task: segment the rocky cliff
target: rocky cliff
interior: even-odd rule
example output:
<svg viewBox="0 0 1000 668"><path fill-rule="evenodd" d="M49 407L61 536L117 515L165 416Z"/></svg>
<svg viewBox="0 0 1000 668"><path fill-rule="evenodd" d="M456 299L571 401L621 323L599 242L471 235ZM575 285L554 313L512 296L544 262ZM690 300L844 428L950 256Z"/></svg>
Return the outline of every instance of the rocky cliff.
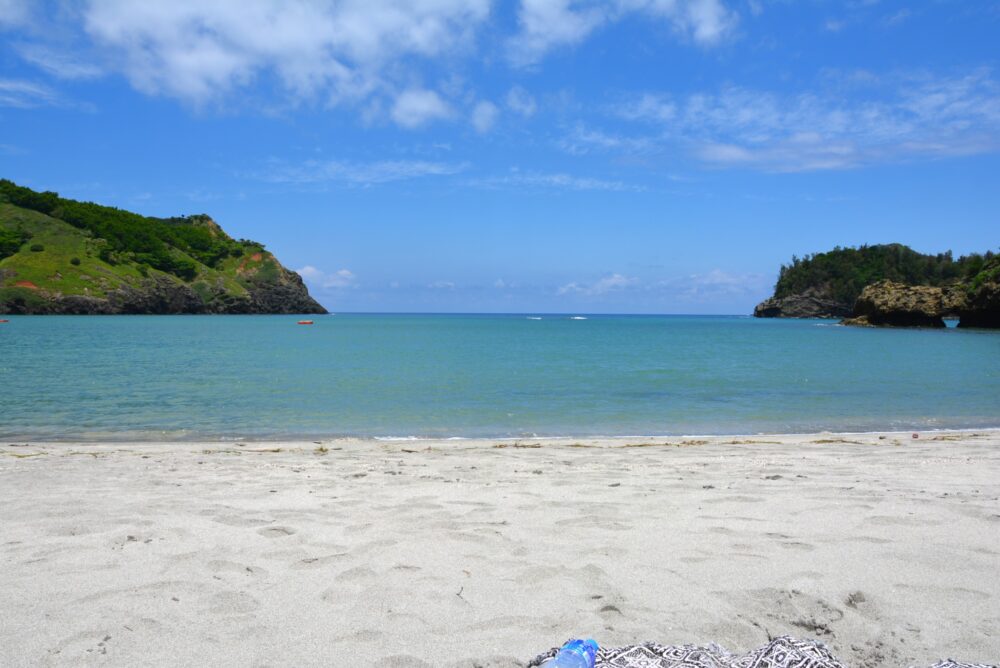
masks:
<svg viewBox="0 0 1000 668"><path fill-rule="evenodd" d="M856 302L851 317L843 321L844 325L899 327L945 327L943 317L959 316L959 328L1000 328L1000 262L993 262L995 269L981 274L978 281L957 284L947 287L911 286L889 281L882 281L866 287Z"/></svg>
<svg viewBox="0 0 1000 668"><path fill-rule="evenodd" d="M956 313L963 303L964 293L960 287L944 288L929 286L911 286L891 281L880 281L864 288L854 306L852 316L844 320L842 324L858 326L915 327L930 327L941 328L945 327L944 316Z"/></svg>
<svg viewBox="0 0 1000 668"><path fill-rule="evenodd" d="M0 180L0 314L134 314L327 313L311 296L299 275L285 268L258 242L232 239L206 215L169 219L150 218L108 207L63 199L52 193L38 193Z"/></svg>
<svg viewBox="0 0 1000 668"><path fill-rule="evenodd" d="M830 295L820 288L810 288L802 293L781 297L772 297L757 305L754 310L754 317L773 318L840 318L850 315L852 311L851 304L834 299Z"/></svg>
<svg viewBox="0 0 1000 668"><path fill-rule="evenodd" d="M994 256L973 279L969 281L964 302L958 310L960 318L959 327L1000 328L1000 256Z"/></svg>

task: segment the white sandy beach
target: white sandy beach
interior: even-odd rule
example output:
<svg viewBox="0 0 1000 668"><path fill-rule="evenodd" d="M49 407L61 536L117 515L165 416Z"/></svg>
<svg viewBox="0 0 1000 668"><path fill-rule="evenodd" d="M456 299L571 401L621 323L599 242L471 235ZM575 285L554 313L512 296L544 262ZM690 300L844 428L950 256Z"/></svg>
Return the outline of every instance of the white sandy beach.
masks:
<svg viewBox="0 0 1000 668"><path fill-rule="evenodd" d="M559 441L370 442L203 444L1 444L0 449L0 666L519 666L544 649L577 635L594 636L601 644L718 642L732 651L748 651L780 633L818 638L851 666L929 664L941 657L996 663L1000 650L1000 431L943 433L779 436Z"/></svg>

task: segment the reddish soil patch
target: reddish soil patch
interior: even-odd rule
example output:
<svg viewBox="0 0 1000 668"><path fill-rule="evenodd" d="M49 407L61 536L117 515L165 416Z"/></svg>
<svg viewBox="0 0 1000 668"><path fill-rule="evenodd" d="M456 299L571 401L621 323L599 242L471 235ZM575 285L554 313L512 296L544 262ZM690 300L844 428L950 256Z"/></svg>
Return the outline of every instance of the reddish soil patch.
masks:
<svg viewBox="0 0 1000 668"><path fill-rule="evenodd" d="M18 281L14 283L14 287L21 287L36 290L40 289L37 285L30 281L26 281L22 280L23 281Z"/></svg>
<svg viewBox="0 0 1000 668"><path fill-rule="evenodd" d="M242 260L237 268L237 273L242 274L246 273L249 271L256 271L256 268L248 268L247 265L251 262L261 262L263 259L263 254L259 252L247 257Z"/></svg>

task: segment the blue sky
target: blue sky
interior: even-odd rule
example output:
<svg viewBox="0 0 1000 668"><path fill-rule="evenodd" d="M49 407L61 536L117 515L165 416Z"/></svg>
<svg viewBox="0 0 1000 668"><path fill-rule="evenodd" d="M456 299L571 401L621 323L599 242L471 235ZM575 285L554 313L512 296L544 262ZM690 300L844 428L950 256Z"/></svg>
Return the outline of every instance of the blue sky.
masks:
<svg viewBox="0 0 1000 668"><path fill-rule="evenodd" d="M1000 241L1000 79L996 39L1000 32L1000 1L612 0L597 2L559 0L261 1L0 0L0 175L32 187L157 215L209 212L231 235L263 241L286 265L302 272L316 297L333 311L744 313L769 294L782 261L837 246L899 241L924 252L996 250Z"/></svg>

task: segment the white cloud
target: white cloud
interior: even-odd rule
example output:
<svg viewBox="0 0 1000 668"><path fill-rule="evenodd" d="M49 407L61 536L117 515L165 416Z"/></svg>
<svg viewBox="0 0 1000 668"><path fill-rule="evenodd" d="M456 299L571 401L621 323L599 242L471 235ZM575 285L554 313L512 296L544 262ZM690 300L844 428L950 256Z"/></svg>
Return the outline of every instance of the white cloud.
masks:
<svg viewBox="0 0 1000 668"><path fill-rule="evenodd" d="M431 121L450 117L452 112L449 107L436 92L424 89L407 89L396 98L391 114L393 120L402 127L412 129L423 125Z"/></svg>
<svg viewBox="0 0 1000 668"><path fill-rule="evenodd" d="M60 99L57 93L47 86L26 80L6 79L0 79L0 107L31 108L56 105L60 104Z"/></svg>
<svg viewBox="0 0 1000 668"><path fill-rule="evenodd" d="M509 91L506 97L506 101L507 107L516 113L524 117L530 117L534 115L537 109L536 101L527 90L519 86L514 86Z"/></svg>
<svg viewBox="0 0 1000 668"><path fill-rule="evenodd" d="M252 178L275 183L310 183L339 182L354 185L371 185L426 177L454 175L465 170L468 165L415 160L391 160L366 163L356 163L341 161L321 161L312 160L296 165L289 165L280 161L274 161L263 170L246 175Z"/></svg>
<svg viewBox="0 0 1000 668"><path fill-rule="evenodd" d="M448 281L437 281L430 283L427 287L431 289L440 290L454 290L456 286L454 282Z"/></svg>
<svg viewBox="0 0 1000 668"><path fill-rule="evenodd" d="M482 101L475 106L472 113L472 123L477 132L482 134L490 131L495 124L499 115L499 110L497 106L491 102L487 101Z"/></svg>
<svg viewBox="0 0 1000 668"><path fill-rule="evenodd" d="M616 273L612 273L592 283L571 282L558 288L557 295L579 294L589 296L598 296L632 287L639 284L639 279Z"/></svg>
<svg viewBox="0 0 1000 668"><path fill-rule="evenodd" d="M660 151L682 145L701 161L718 166L746 166L773 171L798 171L847 168L911 158L962 155L1000 150L1000 85L987 70L978 70L954 77L932 77L925 74L883 78L873 87L870 75L863 80L852 77L844 80L850 91L827 86L828 93L783 94L732 87L713 94L699 94L675 98L668 95L645 94L622 106L618 116L659 128L659 134L632 140L640 144L630 146L624 138L607 138L595 132L572 131L563 141L565 150L578 153L589 147L635 153L655 147Z"/></svg>
<svg viewBox="0 0 1000 668"><path fill-rule="evenodd" d="M477 28L489 17L490 0L378 0L335 2L286 2L282 0L238 1L173 0L169 2L135 2L131 0L86 0L82 10L85 31L97 45L112 52L116 63L136 88L145 92L175 97L197 104L220 100L227 93L273 76L293 100L312 99L334 103L368 99L371 95L393 90L392 77L407 75L406 63L415 58L433 58L468 48Z"/></svg>
<svg viewBox="0 0 1000 668"><path fill-rule="evenodd" d="M328 273L309 265L297 270L297 273L308 283L312 286L327 290L332 289L340 289L357 287L357 278L355 274L346 268L330 273Z"/></svg>
<svg viewBox="0 0 1000 668"><path fill-rule="evenodd" d="M735 27L736 16L724 6L721 0L691 0L684 2L677 0L654 0L650 2L638 3L649 5L652 12L673 21L676 29L685 34L689 34L697 42L704 45L716 45Z"/></svg>
<svg viewBox="0 0 1000 668"><path fill-rule="evenodd" d="M518 15L520 33L510 41L510 58L516 65L530 65L536 63L548 51L559 46L572 45L583 41L590 33L607 19L605 8L598 4L573 8L571 0L522 0Z"/></svg>
<svg viewBox="0 0 1000 668"><path fill-rule="evenodd" d="M630 13L640 13L653 18L667 21L679 34L705 46L715 45L731 32L737 21L736 14L725 6L721 0L616 0L612 2L605 0L521 0L518 16L520 31L509 43L510 60L517 66L535 65L546 53L556 48L578 44L603 25L620 20Z"/></svg>

